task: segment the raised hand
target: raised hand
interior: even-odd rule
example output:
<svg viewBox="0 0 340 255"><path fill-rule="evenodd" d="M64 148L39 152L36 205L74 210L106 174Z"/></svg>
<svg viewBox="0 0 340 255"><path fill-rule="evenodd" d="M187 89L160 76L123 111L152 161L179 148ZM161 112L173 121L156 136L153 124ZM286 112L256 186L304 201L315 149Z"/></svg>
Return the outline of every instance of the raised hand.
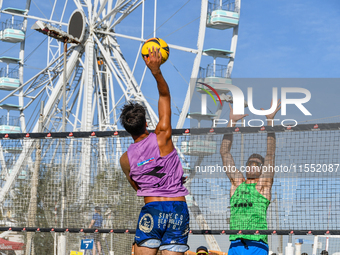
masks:
<svg viewBox="0 0 340 255"><path fill-rule="evenodd" d="M162 59L161 52L160 54L160 49L158 48L155 49L153 45L152 48L152 52L148 47L149 57L144 56L144 60L146 64L152 73L153 74L157 74L159 71L160 73L160 67Z"/></svg>
<svg viewBox="0 0 340 255"><path fill-rule="evenodd" d="M248 116L248 114L240 115L234 115L233 112L233 108L232 108L230 103L229 102L230 113L229 118L231 122L232 120L233 125L234 124L239 120L247 116Z"/></svg>
<svg viewBox="0 0 340 255"><path fill-rule="evenodd" d="M273 120L276 114L281 108L281 105L280 98L277 103L277 106L274 112L270 114L266 115L266 117L269 125L269 122L272 126L273 124ZM271 107L272 107L273 101L272 99L271 103ZM264 110L262 107L261 110Z"/></svg>

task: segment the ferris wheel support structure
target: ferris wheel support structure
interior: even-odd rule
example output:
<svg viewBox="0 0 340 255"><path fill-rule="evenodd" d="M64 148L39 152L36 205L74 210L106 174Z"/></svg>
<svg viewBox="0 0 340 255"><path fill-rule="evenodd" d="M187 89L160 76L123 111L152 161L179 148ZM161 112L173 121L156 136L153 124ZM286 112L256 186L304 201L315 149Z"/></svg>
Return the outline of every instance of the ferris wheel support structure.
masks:
<svg viewBox="0 0 340 255"><path fill-rule="evenodd" d="M232 71L233 69L236 52L238 39L238 31L239 27L238 25L233 28L233 33L230 50L232 52L230 56L230 60L228 64L227 71L227 77L231 77ZM238 10L238 14L240 15L241 5L241 0L236 0L235 3L235 9Z"/></svg>
<svg viewBox="0 0 340 255"><path fill-rule="evenodd" d="M19 57L20 61L19 66L19 74L20 84L23 84L24 82L23 75L24 77L24 69L25 43L26 39L24 39L21 43L20 48L20 52ZM26 133L26 125L25 118L23 110L24 105L24 101L23 96L24 96L23 89L20 89L19 92L19 106L21 107L20 112L20 124L22 132ZM25 32L26 34L27 26L27 17L24 17L23 24L23 29ZM31 0L27 0L26 5L26 7L27 13L30 8Z"/></svg>
<svg viewBox="0 0 340 255"><path fill-rule="evenodd" d="M190 80L184 104L177 123L176 128L182 128L187 117L190 105L195 88L200 67L201 59L202 55L210 56L214 56L213 70L213 76L215 76L216 61L216 57L230 58L226 69L226 73L225 77L221 77L225 80L224 81L231 78L236 52L238 37L238 29L240 10L241 4L241 0L235 0L234 5L231 7L227 6L232 10L225 11L224 15L230 15L231 20L225 21L221 16L221 14L216 15L215 19L217 20L215 23L211 22L212 17L207 16L208 10L208 0L202 0L201 5L201 14L200 21L198 38L197 40L198 52L194 61ZM214 49L210 51L213 53L206 53L203 49L205 34L207 27L208 19L210 22L209 27L223 30L231 28L233 29L233 33L231 41L230 49L229 51L219 50ZM219 2L220 8L222 11L223 1L221 0L214 0L212 9L215 5L215 2ZM215 115L215 118L219 118L222 109L218 108ZM228 90L222 88L220 93L228 93ZM205 95L202 95L202 104L206 99ZM201 116L202 115L207 114L202 112Z"/></svg>
<svg viewBox="0 0 340 255"><path fill-rule="evenodd" d="M23 143L23 150L16 162L5 184L0 192L0 205L4 200L6 195L10 189L15 179L24 163L26 158L29 157L34 149L34 140L28 140ZM54 105L56 100L61 97L63 81L60 79L55 88L59 88L58 90L54 90L54 93L52 93L44 108L43 114L45 117L49 115ZM76 65L78 54L80 54L81 46L77 46L73 51L68 61L68 66L70 67L67 71L67 77L69 77L71 73L71 69ZM37 122L33 129L33 132L38 132L39 126L39 122Z"/></svg>
<svg viewBox="0 0 340 255"><path fill-rule="evenodd" d="M26 132L26 128L24 110L24 95L22 86L24 82L24 68L25 46L26 36L24 38L20 43L19 60L18 76L19 74L19 85L20 89L18 91L18 102L20 114L19 118L20 122L21 132ZM12 184L17 174L13 174L12 171L7 180L3 188L0 192L0 205L4 201L5 195L9 191ZM31 3L31 0L26 0L26 5L25 10L21 16L23 17L22 29L26 35L27 29L27 18ZM3 12L12 15L12 19L14 23L14 14L16 15L20 13L13 11L9 12L11 11ZM0 158L5 162L2 147L0 144L0 154L1 154ZM7 167L2 163L2 171L7 171ZM3 0L0 0L0 11L2 11ZM31 159L28 160L31 161Z"/></svg>
<svg viewBox="0 0 340 255"><path fill-rule="evenodd" d="M132 69L125 59L118 41L119 37L142 42L145 41L144 34L144 0L117 0L114 5L112 0L72 0L77 8L87 14L85 18L86 28L85 37L80 46L70 45L67 56L67 67L63 65L61 56L60 45L50 40L48 44L48 64L46 68L10 94L12 96L18 93L21 101L22 111L26 109L43 95L46 95L46 103L43 111L44 119L44 131L55 132L61 131L60 123L63 75L66 74L68 89L66 95L66 113L67 127L73 131L117 130L119 118L116 112L123 100L139 102L144 105L147 111L147 121L150 129L155 129L158 122L158 117L141 90L142 83L138 84L134 76L135 65ZM199 72L202 55L208 55L203 49L208 13L208 0L202 0L197 43L197 48L193 49L177 45L169 44L169 47L175 49L196 54L193 65L185 101L176 128L182 128L187 115L196 84L196 78ZM90 138L83 138L79 156L72 153L73 142L71 142L67 153L66 164L74 157L81 160L80 166L77 170L79 175L79 193L78 197L82 204L88 196L88 188L90 184L91 164ZM137 37L116 32L114 28L142 4L141 36ZM5 197L19 172L21 167L26 164L25 160L33 151L33 141L28 139L24 142L22 152L15 163L10 175L0 193L0 202L4 201ZM27 15L22 17L45 21L51 24L56 24L61 27L70 25L63 21L69 0L65 0L65 5L60 7L62 13L57 20L53 20L57 5L55 0L49 20ZM237 40L237 28L234 28L234 33L232 41L230 59L228 66L228 78L231 73L235 56ZM100 143L99 167L108 161L105 152L105 141L101 138ZM156 12L157 1L155 0L153 21L154 25L153 35L156 36ZM52 146L54 151L52 161L57 160L57 148ZM25 132L38 132L38 121L31 130ZM121 152L118 148L115 159L116 165ZM0 99L0 103L4 102L7 97ZM199 218L199 222L205 222L204 218ZM214 239L210 239L209 243L215 243ZM199 217L205 216L201 212ZM140 54L139 51L135 63ZM219 249L214 246L215 251ZM240 0L235 0L238 4Z"/></svg>
<svg viewBox="0 0 340 255"><path fill-rule="evenodd" d="M176 126L177 129L182 128L187 117L187 115L193 94L195 89L196 83L196 79L200 67L201 59L203 52L204 40L206 29L207 14L208 10L207 8L208 6L208 0L202 0L201 3L201 14L200 19L198 36L197 43L197 49L198 51L196 56L194 62L190 78L190 80L186 96L184 102L182 110L180 114L179 119Z"/></svg>

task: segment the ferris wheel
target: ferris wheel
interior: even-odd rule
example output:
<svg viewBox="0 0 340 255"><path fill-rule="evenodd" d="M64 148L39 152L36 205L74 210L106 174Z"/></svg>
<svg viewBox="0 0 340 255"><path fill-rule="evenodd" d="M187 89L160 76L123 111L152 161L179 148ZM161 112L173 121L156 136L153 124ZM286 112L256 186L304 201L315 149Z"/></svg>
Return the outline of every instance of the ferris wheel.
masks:
<svg viewBox="0 0 340 255"><path fill-rule="evenodd" d="M13 58L7 59L2 57L1 61L10 64L18 64L20 68L17 84L0 89L8 91L0 96L0 104L2 109L20 111L20 127L22 132L37 132L40 101L45 101L43 131L61 131L63 72L67 77L66 111L67 131L118 130L119 110L126 101L136 101L144 105L147 111L147 121L150 128L154 129L158 119L155 109L149 99L151 94L156 98L155 94L150 92L150 86L142 85L147 75L145 66L140 56L140 50L143 42L150 37L168 34L177 29L167 30L166 24L171 18L178 19L175 14L157 12L161 7L156 1L126 0L95 0L54 1L54 4L45 9L37 5L38 13L43 17L30 16L29 11L31 4L33 9L36 5L27 0L25 9L3 7L0 1L2 15L12 15L12 21L12 30L27 36L32 30L27 29L27 19L31 25L36 19L55 26L62 30L67 31L72 13L76 10L83 13L85 28L81 45L70 44L67 55L67 67L64 71L62 44L50 37L41 37L47 42L47 62L44 68L40 67L41 71L23 81L25 48L25 39L29 42L30 38L23 37L19 58ZM196 39L190 38L191 46L197 43L197 47L186 47L188 40L181 35L174 40L169 39L168 43L170 47L174 69L178 69L175 57L187 52L193 53L187 66L192 66L191 70L177 70L175 75L179 81L183 75L187 86L187 92L186 97L174 100L174 104L177 108L172 111L180 115L177 121L176 128L182 128L186 120L193 92L196 86L195 80L190 78L198 77L199 72L205 72L204 78L217 75L216 68L222 68L220 78L230 78L232 72L236 51L240 5L240 1L202 0L199 16L199 27L196 31ZM207 27L223 30L229 28L233 29L230 50L212 48L207 50L203 48ZM200 68L202 56L213 56L213 63L206 68ZM132 17L139 17L132 20L134 34L124 28L124 22L131 26L128 20ZM223 66L216 63L216 58L227 58L227 65ZM157 28L157 18L164 20L163 15L169 19ZM178 9L183 8L189 1L184 4L178 4ZM187 25L177 23L178 27ZM184 9L193 7L188 4ZM166 33L161 33L163 26ZM44 50L39 48L39 54ZM125 58L129 54L129 61ZM133 45L128 48L124 45ZM16 20L22 20L20 24Z"/></svg>
<svg viewBox="0 0 340 255"><path fill-rule="evenodd" d="M0 88L2 92L0 98L0 109L8 111L1 125L1 132L61 132L63 113L66 121L66 131L93 131L118 130L120 109L125 102L130 101L138 102L146 108L148 127L153 130L158 123L157 106L152 99L158 97L157 93L140 54L143 42L151 37L159 37L167 41L171 51L167 68L162 70L169 83L173 98L172 111L178 115L176 128L183 128L187 117L199 120L211 120L219 116L222 105L213 113L206 113L207 93L215 90L221 95L229 93L222 85L230 82L236 53L241 0L202 0L200 5L195 1L173 1L168 7L156 0L52 0L50 5L41 1L24 0L21 8L7 6L0 0L1 17L10 17L2 29L0 36L3 42L20 43L19 58L15 57L0 56L0 61L6 64L3 75L0 79ZM68 44L66 65L64 64L62 43L50 37L35 33L30 30L31 25L38 20L67 32L70 26L84 25L79 44ZM232 35L222 39L229 43L222 49L204 47L207 29L223 31L232 29ZM12 183L18 176L21 163L29 150L23 150L0 193L0 201L10 189ZM202 112L188 113L195 89L201 94ZM83 166L90 165L85 141L82 153L82 169L90 169ZM18 122L10 121L10 110L19 112ZM32 44L39 36L40 40L26 55L27 46ZM39 72L34 73L24 66L38 66ZM11 65L17 65L18 74L10 73ZM26 64L24 56L33 58L33 64ZM209 63L206 67L201 67L203 55ZM43 115L42 126L39 127L39 114ZM41 47L47 43L47 55ZM63 98L63 88L66 84L66 97ZM88 185L89 180L82 180L84 186ZM201 83L210 85L203 89ZM80 176L90 176L87 171ZM77 14L76 21L70 18ZM196 15L186 15L194 11ZM221 58L223 65L217 63ZM63 99L66 105L63 111ZM27 142L24 146L33 146ZM40 107L42 100L45 104ZM210 243L216 242L211 238Z"/></svg>

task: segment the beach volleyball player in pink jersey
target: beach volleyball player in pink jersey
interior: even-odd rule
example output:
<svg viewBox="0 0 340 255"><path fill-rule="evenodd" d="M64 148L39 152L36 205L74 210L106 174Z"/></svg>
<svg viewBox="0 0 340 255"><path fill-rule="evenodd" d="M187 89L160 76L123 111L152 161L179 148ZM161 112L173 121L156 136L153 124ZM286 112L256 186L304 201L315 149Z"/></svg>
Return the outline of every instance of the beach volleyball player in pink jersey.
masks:
<svg viewBox="0 0 340 255"><path fill-rule="evenodd" d="M149 51L149 58L143 58L146 64L150 70L156 81L159 94L158 108L159 114L159 122L156 127L154 133L148 133L144 107L137 103L129 103L124 106L121 115L121 122L124 127L131 135L134 141L120 159L122 169L131 185L137 192L137 196L143 196L145 204L141 210L138 221L134 243L134 249L135 255L155 255L159 249L162 251L162 255L183 255L189 248L187 244L189 229L189 214L185 198L188 193L187 189L183 186L182 179L183 171L181 163L171 139L172 134L171 123L170 93L169 88L160 70L161 60L161 55L158 50Z"/></svg>

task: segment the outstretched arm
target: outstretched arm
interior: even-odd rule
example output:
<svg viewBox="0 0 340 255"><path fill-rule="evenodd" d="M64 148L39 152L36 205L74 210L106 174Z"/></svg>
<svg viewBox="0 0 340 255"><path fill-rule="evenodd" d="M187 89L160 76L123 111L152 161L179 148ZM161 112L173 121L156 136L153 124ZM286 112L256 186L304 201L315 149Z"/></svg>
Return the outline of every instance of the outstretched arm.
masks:
<svg viewBox="0 0 340 255"><path fill-rule="evenodd" d="M146 64L150 70L155 79L157 83L157 87L159 92L158 111L159 115L159 122L156 127L155 131L161 152L161 153L166 155L171 152L174 148L171 138L172 131L171 126L171 102L170 91L168 85L165 80L161 72L160 68L162 56L158 49L153 48L152 53L149 48L149 58L144 58Z"/></svg>
<svg viewBox="0 0 340 255"><path fill-rule="evenodd" d="M237 188L241 183L245 181L243 174L238 170L236 169L235 165L234 160L230 152L233 140L233 135L231 134L225 134L223 138L220 150L220 152L222 159L223 164L226 168L226 173L234 188ZM241 119L248 115L235 115L233 114L233 110L229 102L230 111L230 115L228 125L228 127L232 127L236 126L236 122Z"/></svg>
<svg viewBox="0 0 340 255"><path fill-rule="evenodd" d="M233 186L237 187L245 180L243 175L235 166L234 160L230 152L233 140L233 135L231 134L225 134L223 138L220 150L220 154L221 154L223 164L226 168L226 173Z"/></svg>
<svg viewBox="0 0 340 255"><path fill-rule="evenodd" d="M267 136L267 150L261 176L259 181L259 185L264 189L265 196L270 200L271 196L271 189L273 184L275 171L274 172L275 164L276 139L275 133L268 133ZM267 122L268 126L273 126L273 120L276 114L280 109L281 108L280 104L280 100L278 100L277 107L275 111L271 114L266 116L267 118Z"/></svg>
<svg viewBox="0 0 340 255"><path fill-rule="evenodd" d="M268 133L267 136L267 152L265 157L264 166L267 171L263 171L261 177L261 179L269 179L266 181L269 181L268 184L271 185L273 184L273 180L275 172L273 169L274 169L275 163L275 156L276 142L276 138L275 133Z"/></svg>

